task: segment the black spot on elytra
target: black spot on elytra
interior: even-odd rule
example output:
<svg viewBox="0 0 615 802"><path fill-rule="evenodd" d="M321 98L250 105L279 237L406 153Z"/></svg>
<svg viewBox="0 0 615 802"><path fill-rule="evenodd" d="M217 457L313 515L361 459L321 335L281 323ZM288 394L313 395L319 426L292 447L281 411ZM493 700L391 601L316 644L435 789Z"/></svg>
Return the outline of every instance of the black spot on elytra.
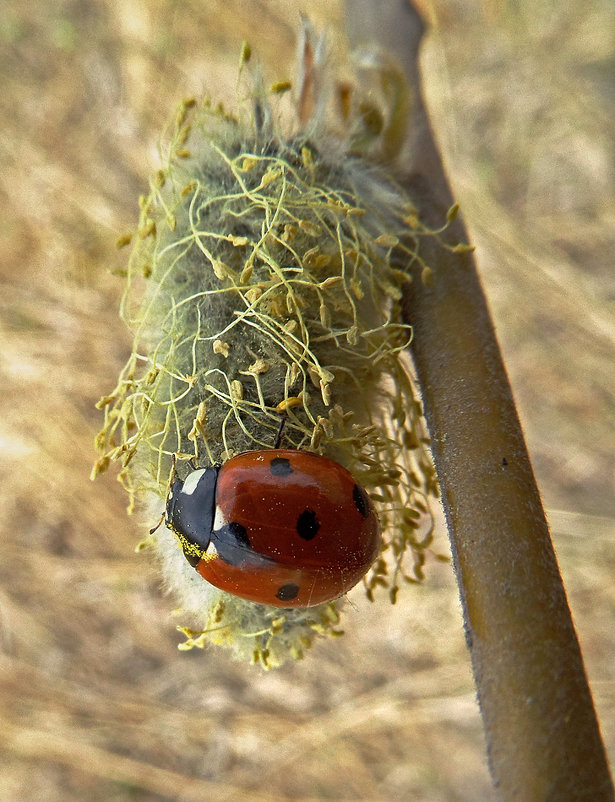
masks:
<svg viewBox="0 0 615 802"><path fill-rule="evenodd" d="M369 500L365 491L357 484L355 484L353 490L353 500L357 509L363 518L367 518L370 513L370 509Z"/></svg>
<svg viewBox="0 0 615 802"><path fill-rule="evenodd" d="M249 557L252 550L250 539L244 526L237 522L231 521L212 533L212 539L219 557L228 564L238 566L244 563Z"/></svg>
<svg viewBox="0 0 615 802"><path fill-rule="evenodd" d="M288 458L280 457L274 457L270 463L270 471L275 476L287 476L293 472L293 469Z"/></svg>
<svg viewBox="0 0 615 802"><path fill-rule="evenodd" d="M308 508L306 508L298 517L296 528L300 537L305 540L310 540L315 537L320 527L320 523L317 518L315 511Z"/></svg>
<svg viewBox="0 0 615 802"><path fill-rule="evenodd" d="M228 542L234 540L237 545L247 549L251 549L251 543L244 526L237 522L231 521L224 526L220 531L220 533L224 533L224 539Z"/></svg>
<svg viewBox="0 0 615 802"><path fill-rule="evenodd" d="M300 590L299 586L293 583L289 583L279 588L276 594L276 598L277 598L281 601L290 601L296 598Z"/></svg>

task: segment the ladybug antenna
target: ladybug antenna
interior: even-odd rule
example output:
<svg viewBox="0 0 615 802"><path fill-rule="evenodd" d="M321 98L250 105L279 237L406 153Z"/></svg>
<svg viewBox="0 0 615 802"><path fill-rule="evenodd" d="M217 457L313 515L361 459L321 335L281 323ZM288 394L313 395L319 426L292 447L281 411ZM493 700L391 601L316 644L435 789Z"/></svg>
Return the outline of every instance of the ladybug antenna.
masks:
<svg viewBox="0 0 615 802"><path fill-rule="evenodd" d="M286 416L284 416L281 421L277 432L273 447L275 449L279 449L282 440L283 432L284 427L286 422Z"/></svg>

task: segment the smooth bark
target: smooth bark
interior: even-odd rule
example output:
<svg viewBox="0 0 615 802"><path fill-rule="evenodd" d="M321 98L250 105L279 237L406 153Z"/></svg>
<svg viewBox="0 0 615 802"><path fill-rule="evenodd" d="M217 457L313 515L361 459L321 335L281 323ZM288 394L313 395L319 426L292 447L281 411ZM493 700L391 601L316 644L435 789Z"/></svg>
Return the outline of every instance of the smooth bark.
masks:
<svg viewBox="0 0 615 802"><path fill-rule="evenodd" d="M463 610L466 633L485 730L490 770L501 800L613 800L615 796L576 634L549 534L548 527L491 318L472 255L451 252L431 237L421 240L421 257L433 268L433 285L424 287L417 274L403 299L404 319L414 327L412 350L433 445L433 455L440 483ZM424 223L441 226L453 201L421 98L417 60L423 26L415 8L402 0L347 0L347 20L351 43L376 42L399 55L414 92L407 146L398 168L400 178L411 190ZM443 236L449 244L468 241L463 223L456 219Z"/></svg>

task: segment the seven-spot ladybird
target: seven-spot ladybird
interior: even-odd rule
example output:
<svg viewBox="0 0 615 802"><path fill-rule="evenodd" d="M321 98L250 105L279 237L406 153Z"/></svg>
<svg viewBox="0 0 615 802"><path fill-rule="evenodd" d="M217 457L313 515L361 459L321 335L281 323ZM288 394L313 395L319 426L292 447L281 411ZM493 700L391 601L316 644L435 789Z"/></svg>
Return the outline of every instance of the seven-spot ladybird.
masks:
<svg viewBox="0 0 615 802"><path fill-rule="evenodd" d="M174 480L168 500L165 523L177 536L187 559L204 579L220 589L248 600L278 607L307 607L330 601L345 593L361 580L381 549L379 521L367 493L344 467L325 457L295 450L275 448L242 453L220 466L193 470L184 481Z"/></svg>

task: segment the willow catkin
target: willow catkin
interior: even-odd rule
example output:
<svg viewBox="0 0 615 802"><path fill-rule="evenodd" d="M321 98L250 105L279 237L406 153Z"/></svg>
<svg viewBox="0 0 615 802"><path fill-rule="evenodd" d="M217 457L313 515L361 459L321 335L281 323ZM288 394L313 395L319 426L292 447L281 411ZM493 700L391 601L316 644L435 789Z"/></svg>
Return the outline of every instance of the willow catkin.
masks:
<svg viewBox="0 0 615 802"><path fill-rule="evenodd" d="M272 447L284 415L283 447L309 450L329 456L347 467L376 503L384 534L383 552L364 581L370 598L378 586L387 587L394 602L400 579L418 579L430 537L428 496L438 493L405 351L413 332L400 318L401 285L411 277L395 265L414 261L422 272L417 246L425 232L410 199L374 161L391 147L386 105L369 107L345 88L337 93L344 125L334 131L327 105L317 100L303 125L289 134L274 122L270 96L263 92L233 115L208 101L185 100L178 112L165 166L151 179L149 196L142 198L121 313L134 334L133 351L114 391L99 402L106 419L96 444L101 455L94 472L105 470L111 460L121 461L120 479L151 525L161 515L174 469L182 478L190 469L185 460L205 466L251 449ZM308 609L282 610L238 599L208 584L189 566L172 532L162 525L144 541L158 553L165 581L197 628L181 627L187 639L182 648L214 643L230 646L238 656L271 667L301 656L317 635L338 635L341 600ZM402 565L409 554L413 559L413 575ZM302 98L298 117L310 105Z"/></svg>

